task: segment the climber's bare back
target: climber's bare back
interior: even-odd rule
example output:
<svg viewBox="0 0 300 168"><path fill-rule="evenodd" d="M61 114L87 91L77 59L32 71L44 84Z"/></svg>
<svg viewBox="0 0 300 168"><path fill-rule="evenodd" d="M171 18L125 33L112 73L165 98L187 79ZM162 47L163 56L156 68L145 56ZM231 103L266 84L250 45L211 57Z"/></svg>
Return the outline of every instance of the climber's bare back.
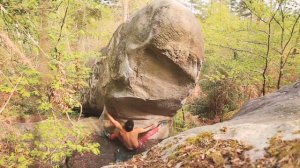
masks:
<svg viewBox="0 0 300 168"><path fill-rule="evenodd" d="M118 137L125 147L129 149L129 150L133 150L139 148L138 136L140 132L141 134L141 129L137 128L135 130L134 128L131 132L127 132L127 131L123 129L119 130Z"/></svg>
<svg viewBox="0 0 300 168"><path fill-rule="evenodd" d="M124 146L130 150L133 150L139 148L140 144L139 146L138 136L140 133L144 133L154 128L154 126L153 124L146 128L134 128L130 131L126 131L118 121L117 121L107 112L105 107L104 106L104 111L102 112L106 113L109 119L117 129L118 130L117 135L118 139L124 144Z"/></svg>

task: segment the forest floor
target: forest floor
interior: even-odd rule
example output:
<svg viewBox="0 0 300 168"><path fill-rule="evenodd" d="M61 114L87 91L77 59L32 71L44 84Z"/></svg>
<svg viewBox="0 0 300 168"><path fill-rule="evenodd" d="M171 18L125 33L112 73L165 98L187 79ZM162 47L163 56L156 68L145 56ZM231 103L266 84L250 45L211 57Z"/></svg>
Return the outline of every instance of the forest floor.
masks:
<svg viewBox="0 0 300 168"><path fill-rule="evenodd" d="M147 143L145 147L141 149L133 151L128 150L117 140L111 141L107 139L108 138L102 136L94 135L93 137L93 141L99 143L100 145L100 151L101 151L100 155L94 155L90 153L82 153L84 154L75 153L68 159L67 160L67 167L78 168L88 167L89 168L96 168L107 165L114 164L120 162L126 161L130 159L135 155L140 154L146 151L159 142L158 140L151 140Z"/></svg>
<svg viewBox="0 0 300 168"><path fill-rule="evenodd" d="M99 143L100 145L99 149L101 154L97 155L88 152L82 153L75 153L71 156L66 158L66 160L62 162L62 167L66 167L79 168L85 167L94 168L109 165L115 164L119 162L123 162L132 159L136 155L140 154L148 150L153 146L159 143L162 140L149 140L144 148L138 150L132 151L128 150L123 146L119 140L110 141L106 137L99 135L99 119L91 117L88 118L82 117L80 124L85 123L88 131L94 132L88 137L88 141L94 143ZM11 131L19 135L22 135L22 132L33 131L35 126L36 125L44 121L46 117L38 115L30 115L26 116L0 117L0 123L1 127L0 130L3 134L0 135L0 139L7 138ZM184 124L180 124L186 128L175 128L173 125L175 131L170 134L173 136L185 130L193 127L207 125L211 125L220 122L220 116L213 119L201 119L186 112L185 119ZM68 119L64 119L60 121L68 123Z"/></svg>
<svg viewBox="0 0 300 168"><path fill-rule="evenodd" d="M92 140L94 142L96 142L100 144L100 151L101 151L100 155L95 155L88 153L81 154L77 153L74 153L72 157L70 157L67 161L67 167L78 168L86 167L93 168L109 165L114 165L114 164L123 162L131 159L135 156L140 154L150 149L155 145L159 143L159 142L163 140L152 140L154 139L149 140L143 148L138 150L132 151L128 150L123 146L119 140L115 140L111 141L106 138L107 137L97 135L93 135ZM197 119L197 121L195 121L195 117L194 117L190 114L186 116L187 118L186 124L196 126L211 125L220 122L220 117L217 117L213 119ZM174 136L174 133L171 135ZM192 122L194 123L189 123Z"/></svg>

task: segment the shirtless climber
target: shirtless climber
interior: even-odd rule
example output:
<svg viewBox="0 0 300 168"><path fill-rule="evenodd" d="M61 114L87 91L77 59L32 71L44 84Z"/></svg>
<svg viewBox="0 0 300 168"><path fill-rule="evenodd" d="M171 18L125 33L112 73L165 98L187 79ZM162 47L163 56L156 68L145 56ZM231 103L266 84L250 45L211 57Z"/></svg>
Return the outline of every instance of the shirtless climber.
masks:
<svg viewBox="0 0 300 168"><path fill-rule="evenodd" d="M145 128L134 128L134 124L133 120L128 120L124 125L124 127L117 121L104 109L104 113L106 113L109 119L112 123L117 129L118 132L113 134L106 134L107 137L111 140L118 138L124 145L127 149L132 150L138 149L142 147L148 140L151 136L158 132L159 127L160 123L156 126L153 125L153 124ZM142 133L147 133L140 138L137 136Z"/></svg>

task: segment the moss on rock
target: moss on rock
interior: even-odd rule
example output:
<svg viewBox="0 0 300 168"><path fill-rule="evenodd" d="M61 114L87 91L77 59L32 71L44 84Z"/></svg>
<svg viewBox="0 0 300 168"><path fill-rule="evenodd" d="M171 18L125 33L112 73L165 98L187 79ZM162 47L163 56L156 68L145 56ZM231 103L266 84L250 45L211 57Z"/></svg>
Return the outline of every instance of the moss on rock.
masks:
<svg viewBox="0 0 300 168"><path fill-rule="evenodd" d="M283 140L281 136L274 136L269 141L269 146L265 150L266 153L264 157L255 161L251 161L246 151L253 149L253 147L237 140L229 139L223 140L215 139L213 133L209 132L203 132L194 137L186 139L186 141L180 145L166 158L162 156L163 151L171 147L170 144L174 145L177 143L168 143L162 147L154 146L147 154L147 158L142 155L135 156L132 160L122 164L127 166L148 167L212 167L217 168L230 167L239 168L237 167L256 168L260 167L267 168L281 167L286 168L293 168L300 167L300 139L288 140Z"/></svg>
<svg viewBox="0 0 300 168"><path fill-rule="evenodd" d="M288 140L283 140L281 136L275 136L270 139L269 143L269 147L265 148L266 152L265 158L263 158L259 160L257 160L255 164L264 167L276 167L289 168L293 168L300 167L300 139Z"/></svg>

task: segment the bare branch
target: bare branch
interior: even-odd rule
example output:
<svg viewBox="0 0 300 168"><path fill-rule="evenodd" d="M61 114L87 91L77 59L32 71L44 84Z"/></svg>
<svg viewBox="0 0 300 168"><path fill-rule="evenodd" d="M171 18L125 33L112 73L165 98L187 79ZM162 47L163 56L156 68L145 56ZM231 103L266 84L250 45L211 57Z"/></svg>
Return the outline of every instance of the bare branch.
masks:
<svg viewBox="0 0 300 168"><path fill-rule="evenodd" d="M61 39L62 35L62 31L65 24L66 18L68 12L70 1L71 0L68 0L67 6L65 11L61 26L60 27L60 31L56 46L55 47L56 50L57 46Z"/></svg>
<svg viewBox="0 0 300 168"><path fill-rule="evenodd" d="M13 85L9 78L0 70L0 72L9 83L11 85Z"/></svg>
<svg viewBox="0 0 300 168"><path fill-rule="evenodd" d="M8 104L9 102L16 90L23 77L21 76L17 83L14 87L7 100L0 110L0 115L2 113Z"/></svg>
<svg viewBox="0 0 300 168"><path fill-rule="evenodd" d="M215 46L229 49L235 51L243 52L252 54L256 54L251 51L240 49L234 48L227 46L225 46L217 44L209 44Z"/></svg>
<svg viewBox="0 0 300 168"><path fill-rule="evenodd" d="M28 39L38 48L41 53L43 53L43 55L47 57L47 55L43 49L39 46L38 42L34 40L34 39L31 35L22 24L21 24L10 15L4 7L0 4L0 11L1 11L7 16L10 18L15 21L16 25L17 25L19 30L21 29L21 30ZM4 19L6 18L5 16Z"/></svg>
<svg viewBox="0 0 300 168"><path fill-rule="evenodd" d="M283 43L284 39L285 27L285 17L283 12L282 5L280 10L281 12L280 11L281 15L282 24L281 29L281 45L282 55L283 53Z"/></svg>
<svg viewBox="0 0 300 168"><path fill-rule="evenodd" d="M292 47L290 49L286 57L283 62L283 66L282 64L283 68L287 62L289 57L291 54L292 50L296 48L297 44L299 43L300 37L300 29L299 31L299 36L297 37L295 45Z"/></svg>
<svg viewBox="0 0 300 168"><path fill-rule="evenodd" d="M280 22L275 18L274 17L274 21L281 27L282 30L283 28Z"/></svg>
<svg viewBox="0 0 300 168"><path fill-rule="evenodd" d="M260 16L251 9L251 7L249 7L247 3L244 1L242 1L242 2L249 11L250 9L250 12L256 16L259 20L267 24L269 22L266 21Z"/></svg>
<svg viewBox="0 0 300 168"><path fill-rule="evenodd" d="M246 29L243 29L235 31L238 32L244 32L242 31L255 33L260 32L266 34L267 34L267 32L263 30L257 30L257 31Z"/></svg>
<svg viewBox="0 0 300 168"><path fill-rule="evenodd" d="M266 46L268 44L264 43L255 41L243 41L246 43L255 44L260 45L262 45Z"/></svg>
<svg viewBox="0 0 300 168"><path fill-rule="evenodd" d="M267 73L267 70L269 66L269 58L271 46L271 24L275 17L275 16L277 13L279 9L280 7L281 9L281 5L280 3L278 7L268 22L268 29L267 44L267 48L265 60L265 63L262 75L263 78L262 93L264 96L266 92L267 74L266 76Z"/></svg>
<svg viewBox="0 0 300 168"><path fill-rule="evenodd" d="M3 43L7 49L9 49L14 53L18 54L22 59L22 61L30 67L28 68L35 69L31 63L31 60L28 58L26 56L13 42L8 36L8 35L3 32L0 31L0 38Z"/></svg>
<svg viewBox="0 0 300 168"><path fill-rule="evenodd" d="M252 44L259 45L267 46L267 44L265 43L253 41L243 41L243 42ZM281 52L277 49L273 47L271 49L279 54L281 54Z"/></svg>
<svg viewBox="0 0 300 168"><path fill-rule="evenodd" d="M296 26L300 18L300 14L299 14L294 23L292 27L292 31L290 32L290 36L284 47L282 52L284 52L286 48L290 42L293 36L295 29Z"/></svg>

